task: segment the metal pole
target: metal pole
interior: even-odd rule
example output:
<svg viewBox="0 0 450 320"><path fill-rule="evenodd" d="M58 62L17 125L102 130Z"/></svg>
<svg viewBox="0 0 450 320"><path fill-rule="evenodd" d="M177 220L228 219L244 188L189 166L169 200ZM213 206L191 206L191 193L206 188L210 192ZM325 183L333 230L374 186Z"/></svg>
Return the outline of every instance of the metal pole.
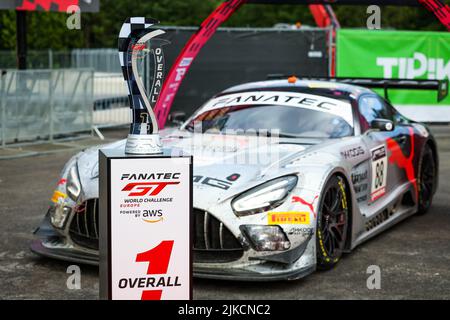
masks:
<svg viewBox="0 0 450 320"><path fill-rule="evenodd" d="M329 27L328 29L327 27L328 33L328 75L329 77L336 76L333 71L333 27Z"/></svg>
<svg viewBox="0 0 450 320"><path fill-rule="evenodd" d="M49 95L50 113L49 117L50 121L49 128L49 139L53 144L54 128L54 108L53 79L54 71L50 69L49 86Z"/></svg>
<svg viewBox="0 0 450 320"><path fill-rule="evenodd" d="M16 10L16 28L17 50L17 68L20 70L26 70L27 41L27 30L26 26L27 22L26 17L26 11Z"/></svg>
<svg viewBox="0 0 450 320"><path fill-rule="evenodd" d="M53 69L53 53L52 49L48 49L49 66L49 69Z"/></svg>
<svg viewBox="0 0 450 320"><path fill-rule="evenodd" d="M1 106L1 127L2 147L5 148L6 146L6 131L5 133L6 127L6 114L5 107L6 93L5 89L6 83L6 77L7 71L5 70L1 70L0 77L0 92L1 102L0 100Z"/></svg>

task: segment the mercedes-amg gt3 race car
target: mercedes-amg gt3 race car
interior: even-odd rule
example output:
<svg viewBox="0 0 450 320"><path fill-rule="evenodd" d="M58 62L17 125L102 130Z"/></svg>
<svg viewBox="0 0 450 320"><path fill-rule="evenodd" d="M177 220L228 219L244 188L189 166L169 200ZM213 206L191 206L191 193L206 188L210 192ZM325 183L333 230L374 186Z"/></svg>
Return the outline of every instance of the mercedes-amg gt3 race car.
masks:
<svg viewBox="0 0 450 320"><path fill-rule="evenodd" d="M286 78L243 84L225 90L208 101L178 129L162 130L163 146L192 154L194 163L193 183L194 225L194 275L199 277L256 280L297 279L319 269L330 269L337 264L343 253L348 252L365 241L411 215L425 212L430 208L438 183L438 154L435 140L426 126L405 118L386 100L367 87L442 88L442 83L435 81L410 81L403 85L401 81L348 80L336 81L307 80ZM31 245L31 250L44 256L82 263L97 264L99 235L98 218L98 154L100 148L124 149L125 139L111 144L88 149L74 156L63 169L49 209Z"/></svg>

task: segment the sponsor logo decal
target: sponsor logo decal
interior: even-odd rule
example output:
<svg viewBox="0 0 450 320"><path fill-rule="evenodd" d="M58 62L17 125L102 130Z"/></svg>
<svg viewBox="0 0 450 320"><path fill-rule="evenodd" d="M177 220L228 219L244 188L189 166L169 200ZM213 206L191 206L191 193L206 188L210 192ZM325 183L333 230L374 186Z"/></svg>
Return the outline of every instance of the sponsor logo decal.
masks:
<svg viewBox="0 0 450 320"><path fill-rule="evenodd" d="M297 202L307 206L311 211L314 215L314 218L316 218L316 213L314 209L314 203L318 197L318 195L316 195L311 203L298 196L293 196L292 199L292 203L293 203Z"/></svg>
<svg viewBox="0 0 450 320"><path fill-rule="evenodd" d="M352 110L350 104L339 100L316 95L293 92L271 91L258 91L256 92L247 92L231 94L215 98L211 100L202 108L202 112L208 111L221 108L239 105L273 105L273 104L285 106L296 107L332 114L343 118L349 125L353 126L353 119Z"/></svg>
<svg viewBox="0 0 450 320"><path fill-rule="evenodd" d="M380 146L371 150L372 160L372 175L371 196L371 200L374 201L378 199L384 195L386 191L387 173L387 156L386 149L384 145Z"/></svg>
<svg viewBox="0 0 450 320"><path fill-rule="evenodd" d="M310 222L309 212L269 212L268 215L268 225L287 224L309 224Z"/></svg>
<svg viewBox="0 0 450 320"><path fill-rule="evenodd" d="M234 180L230 180L228 176L227 181L215 178L197 175L193 177L193 183L204 185L221 189L226 190L227 190L232 186L232 182L229 182L232 181L236 181Z"/></svg>
<svg viewBox="0 0 450 320"><path fill-rule="evenodd" d="M365 155L365 151L363 147L361 146L356 146L351 148L345 149L341 151L341 155L346 159L351 159L359 157Z"/></svg>
<svg viewBox="0 0 450 320"><path fill-rule="evenodd" d="M362 202L367 200L367 195L366 193L368 189L368 170L366 169L360 170L362 169L356 169L351 173L351 178L354 190L357 195L357 199L356 197L357 202Z"/></svg>
<svg viewBox="0 0 450 320"><path fill-rule="evenodd" d="M295 228L291 228L288 232L287 231L288 235L300 235L304 237L306 237L310 236L314 234L314 232L313 228L293 227Z"/></svg>
<svg viewBox="0 0 450 320"><path fill-rule="evenodd" d="M59 201L59 199L63 199L67 198L67 195L64 193L57 190L55 190L52 196L51 201L55 203L58 203Z"/></svg>

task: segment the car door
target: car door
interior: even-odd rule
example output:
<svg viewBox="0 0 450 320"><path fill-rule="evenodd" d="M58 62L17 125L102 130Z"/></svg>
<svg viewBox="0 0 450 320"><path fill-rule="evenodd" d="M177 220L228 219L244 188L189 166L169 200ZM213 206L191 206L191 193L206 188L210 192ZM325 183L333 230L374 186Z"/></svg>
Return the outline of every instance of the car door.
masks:
<svg viewBox="0 0 450 320"><path fill-rule="evenodd" d="M400 174L398 165L389 159L392 153L404 152L411 144L409 132L405 126L396 125L396 121L394 115L392 107L381 98L375 94L367 94L361 96L358 101L359 117L362 137L370 153L368 174L369 178L367 205L372 207L372 212L377 212L386 205L385 197L396 190L402 183L403 175ZM391 120L394 124L394 129L391 131L382 131L373 129L371 125L375 119Z"/></svg>

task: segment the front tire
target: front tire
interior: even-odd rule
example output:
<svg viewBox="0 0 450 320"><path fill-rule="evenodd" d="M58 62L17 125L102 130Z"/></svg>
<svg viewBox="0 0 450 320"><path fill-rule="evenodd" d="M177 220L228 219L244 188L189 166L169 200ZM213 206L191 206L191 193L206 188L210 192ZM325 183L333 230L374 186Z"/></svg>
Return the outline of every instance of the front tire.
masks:
<svg viewBox="0 0 450 320"><path fill-rule="evenodd" d="M436 182L436 174L437 176L436 164L433 153L429 144L426 144L424 148L423 154L420 162L418 178L417 187L418 185L418 214L423 214L427 213L432 203Z"/></svg>
<svg viewBox="0 0 450 320"><path fill-rule="evenodd" d="M337 264L341 257L346 242L347 234L349 211L349 202L347 194L346 185L343 178L339 176L334 176L326 183L320 202L317 219L316 254L317 252L317 268L320 270L327 270L331 269Z"/></svg>

